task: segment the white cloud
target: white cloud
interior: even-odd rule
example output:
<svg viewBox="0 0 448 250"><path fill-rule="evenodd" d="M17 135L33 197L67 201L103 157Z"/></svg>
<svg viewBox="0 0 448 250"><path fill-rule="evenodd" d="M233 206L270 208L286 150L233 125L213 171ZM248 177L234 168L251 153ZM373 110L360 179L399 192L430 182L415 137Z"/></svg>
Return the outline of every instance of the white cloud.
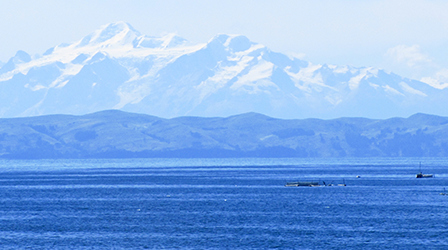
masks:
<svg viewBox="0 0 448 250"><path fill-rule="evenodd" d="M419 67L423 65L432 64L432 60L425 54L420 51L420 46L418 45L406 46L408 45L398 45L398 46L391 48L386 52L386 56L398 63L404 63L409 67L416 68L414 67Z"/></svg>
<svg viewBox="0 0 448 250"><path fill-rule="evenodd" d="M385 56L394 61L395 66L391 66L400 72L397 73L415 79L421 79L419 80L435 88L440 89L448 88L448 70L446 66L442 66L437 63L427 54L422 52L419 45L414 45L410 46L404 45L399 45L387 50ZM409 74L403 74L403 72L407 73Z"/></svg>
<svg viewBox="0 0 448 250"><path fill-rule="evenodd" d="M448 69L441 69L443 70L439 70L433 77L424 77L419 80L435 88L442 89L447 88L448 86Z"/></svg>

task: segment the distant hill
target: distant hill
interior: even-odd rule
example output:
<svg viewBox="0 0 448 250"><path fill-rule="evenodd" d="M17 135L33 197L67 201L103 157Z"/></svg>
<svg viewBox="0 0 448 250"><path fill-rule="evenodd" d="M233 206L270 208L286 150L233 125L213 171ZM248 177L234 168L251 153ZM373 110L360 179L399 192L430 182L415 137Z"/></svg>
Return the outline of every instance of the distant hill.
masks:
<svg viewBox="0 0 448 250"><path fill-rule="evenodd" d="M272 51L262 44L251 41L246 36L220 34L201 44L193 44L171 33L160 37L152 37L141 34L126 22L114 22L106 25L73 43L56 45L39 56L31 56L23 51L18 51L15 56L0 66L0 118L23 117L53 114L68 114L79 115L112 109L170 118L182 116L223 117L250 112L255 112L284 119L315 117L324 119L340 117L368 117L372 118L405 117L419 112L443 115L447 115L448 88L438 89L420 81L410 79L376 68L316 64Z"/></svg>
<svg viewBox="0 0 448 250"><path fill-rule="evenodd" d="M24 118L0 118L0 158L19 159L48 158L112 158L145 157L397 157L448 156L448 117L443 117L424 114L415 114L408 118L394 118L381 120L360 118L343 118L328 120L314 119L292 120L276 119L256 113L249 113L223 118L180 117L171 119L165 119L147 115L131 113L115 110L109 110L81 116L63 115L53 115Z"/></svg>

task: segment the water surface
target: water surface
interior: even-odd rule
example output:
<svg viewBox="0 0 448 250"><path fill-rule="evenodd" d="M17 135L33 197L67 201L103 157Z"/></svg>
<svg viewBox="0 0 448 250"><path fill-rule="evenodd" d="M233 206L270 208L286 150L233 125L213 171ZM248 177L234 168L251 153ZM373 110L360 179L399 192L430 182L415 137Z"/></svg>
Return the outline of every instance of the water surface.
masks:
<svg viewBox="0 0 448 250"><path fill-rule="evenodd" d="M252 249L448 249L448 196L439 195L448 186L448 158L353 158L348 159L132 159L110 160L66 160L0 161L0 244L3 249ZM336 184L345 182L348 186L302 187L285 187L286 182L302 180ZM415 179L420 161L424 173L436 174L434 179Z"/></svg>

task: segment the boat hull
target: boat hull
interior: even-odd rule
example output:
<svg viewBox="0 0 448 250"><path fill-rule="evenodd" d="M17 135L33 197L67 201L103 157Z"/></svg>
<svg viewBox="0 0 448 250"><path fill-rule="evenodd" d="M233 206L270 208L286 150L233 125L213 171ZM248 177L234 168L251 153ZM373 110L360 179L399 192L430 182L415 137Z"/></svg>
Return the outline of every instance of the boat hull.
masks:
<svg viewBox="0 0 448 250"><path fill-rule="evenodd" d="M285 185L285 186L289 187L304 186L317 186L320 184L317 182L290 182Z"/></svg>
<svg viewBox="0 0 448 250"><path fill-rule="evenodd" d="M424 174L420 173L416 175L416 178L433 178L433 175L431 174Z"/></svg>

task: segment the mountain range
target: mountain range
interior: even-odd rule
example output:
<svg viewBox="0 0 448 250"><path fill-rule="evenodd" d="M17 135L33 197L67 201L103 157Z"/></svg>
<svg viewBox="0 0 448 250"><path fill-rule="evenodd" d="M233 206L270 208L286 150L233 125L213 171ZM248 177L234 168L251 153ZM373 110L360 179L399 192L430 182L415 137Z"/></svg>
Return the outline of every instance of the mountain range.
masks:
<svg viewBox="0 0 448 250"><path fill-rule="evenodd" d="M49 49L40 56L32 57L24 51L19 51L7 62L0 66L0 117L4 118L36 116L54 114L82 115L112 109L167 118L185 116L226 117L249 112L254 112L273 117L287 119L308 118L365 117L374 118L407 117L418 112L442 115L447 115L448 89L437 89L425 83L407 78L376 68L316 64L269 50L266 46L251 41L245 36L220 34L201 44L193 44L174 34L152 37L143 35L126 22L109 23L80 40L69 44L60 44Z"/></svg>
<svg viewBox="0 0 448 250"><path fill-rule="evenodd" d="M167 119L148 115L131 113L115 110L109 110L81 116L65 115L54 115L20 118L0 118L0 158L9 159L58 158L81 158L186 157L190 158L199 157L435 157L448 157L448 117L420 114L413 115L408 118L373 119L359 118L341 118L328 120L316 119L278 119L255 113L249 113L223 118L191 117L182 117Z"/></svg>

